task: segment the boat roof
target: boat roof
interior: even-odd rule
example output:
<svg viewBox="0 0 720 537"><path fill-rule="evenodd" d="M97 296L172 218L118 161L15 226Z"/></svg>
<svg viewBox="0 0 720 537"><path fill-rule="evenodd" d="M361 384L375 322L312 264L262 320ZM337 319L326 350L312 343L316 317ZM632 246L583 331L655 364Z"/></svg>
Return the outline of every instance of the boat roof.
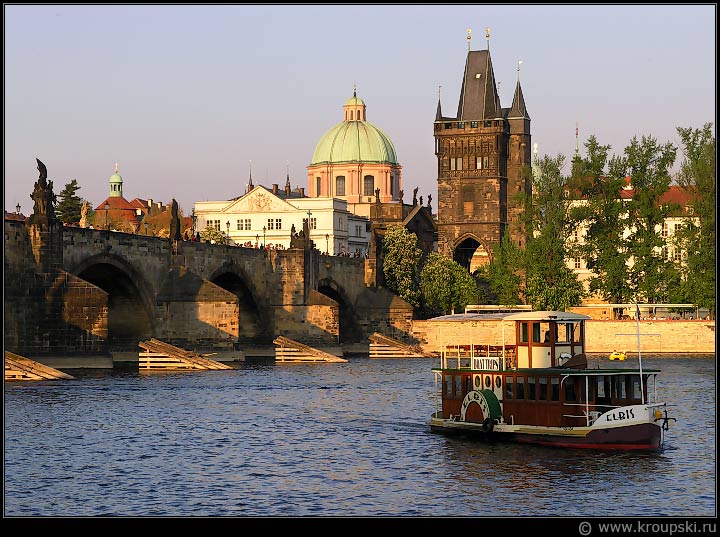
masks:
<svg viewBox="0 0 720 537"><path fill-rule="evenodd" d="M546 373L567 376L590 376L611 375L640 374L641 370L636 368L614 369L577 369L567 368L550 367L546 368L527 368L509 369L498 372L497 370L473 370L473 372L484 371L490 372L494 374L505 373L538 374ZM642 368L642 375L651 374L660 374L662 370L656 369L650 369ZM460 370L456 368L451 368L433 367L432 371L446 371L450 369Z"/></svg>
<svg viewBox="0 0 720 537"><path fill-rule="evenodd" d="M440 316L432 318L433 321L470 321L474 320L478 321L487 320L502 320L515 313L509 312L494 312L492 313L462 313Z"/></svg>
<svg viewBox="0 0 720 537"><path fill-rule="evenodd" d="M585 315L571 312L561 311L531 311L529 312L524 312L511 314L505 317L506 320L521 321L529 320L536 321L556 321L554 322L588 320L592 317Z"/></svg>

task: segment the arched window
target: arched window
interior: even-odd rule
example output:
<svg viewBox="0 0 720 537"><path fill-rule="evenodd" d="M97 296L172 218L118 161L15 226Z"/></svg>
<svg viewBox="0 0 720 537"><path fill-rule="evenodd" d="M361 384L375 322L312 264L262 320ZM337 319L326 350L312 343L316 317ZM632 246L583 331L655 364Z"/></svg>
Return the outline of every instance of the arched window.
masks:
<svg viewBox="0 0 720 537"><path fill-rule="evenodd" d="M321 177L316 177L316 197L320 197L321 195Z"/></svg>
<svg viewBox="0 0 720 537"><path fill-rule="evenodd" d="M374 176L370 175L366 175L364 178L364 182L363 195L370 196L374 195Z"/></svg>
<svg viewBox="0 0 720 537"><path fill-rule="evenodd" d="M345 196L345 176L337 176L336 179L336 190L335 194L339 196Z"/></svg>
<svg viewBox="0 0 720 537"><path fill-rule="evenodd" d="M354 119L353 115L354 113L351 109L350 112L350 119L351 121Z"/></svg>

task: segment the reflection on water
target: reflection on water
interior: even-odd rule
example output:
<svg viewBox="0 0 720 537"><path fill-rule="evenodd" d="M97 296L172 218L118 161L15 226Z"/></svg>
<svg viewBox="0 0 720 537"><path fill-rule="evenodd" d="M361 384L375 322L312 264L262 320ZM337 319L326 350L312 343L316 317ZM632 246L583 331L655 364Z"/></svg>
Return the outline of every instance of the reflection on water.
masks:
<svg viewBox="0 0 720 537"><path fill-rule="evenodd" d="M343 364L240 364L235 370L152 374L75 370L76 380L5 384L5 516L434 516L691 516L715 514L715 358L643 358L643 366L662 369L659 386L678 422L670 428L663 454L589 452L510 444L491 444L430 434L426 421L434 410L432 359L383 360L353 359Z"/></svg>

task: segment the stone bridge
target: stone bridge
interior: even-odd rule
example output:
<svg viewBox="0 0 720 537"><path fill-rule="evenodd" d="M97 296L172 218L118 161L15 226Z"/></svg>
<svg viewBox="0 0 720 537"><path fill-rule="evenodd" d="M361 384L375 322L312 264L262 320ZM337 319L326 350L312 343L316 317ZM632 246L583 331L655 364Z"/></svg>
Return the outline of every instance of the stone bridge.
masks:
<svg viewBox="0 0 720 537"><path fill-rule="evenodd" d="M27 356L92 354L136 350L138 341L154 337L188 349L214 348L218 349L270 344L279 334L312 345L334 345L366 340L375 331L401 338L411 333L412 307L374 282L373 259L324 256L313 247L300 247L283 250L265 250L170 239L67 226L35 215L24 222L5 220L5 349Z"/></svg>

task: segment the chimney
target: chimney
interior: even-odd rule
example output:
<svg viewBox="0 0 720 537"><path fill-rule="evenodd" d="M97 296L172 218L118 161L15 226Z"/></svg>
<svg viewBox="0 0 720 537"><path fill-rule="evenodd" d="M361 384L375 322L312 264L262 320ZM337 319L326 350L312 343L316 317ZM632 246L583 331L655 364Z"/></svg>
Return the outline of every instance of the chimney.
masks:
<svg viewBox="0 0 720 537"><path fill-rule="evenodd" d="M291 187L288 181L285 186L285 191L286 197L288 197L289 199L291 192Z"/></svg>
<svg viewBox="0 0 720 537"><path fill-rule="evenodd" d="M272 184L272 192L274 195L278 195L279 189L278 184Z"/></svg>
<svg viewBox="0 0 720 537"><path fill-rule="evenodd" d="M304 198L305 196L305 191L304 187L300 187L299 189L300 197Z"/></svg>

